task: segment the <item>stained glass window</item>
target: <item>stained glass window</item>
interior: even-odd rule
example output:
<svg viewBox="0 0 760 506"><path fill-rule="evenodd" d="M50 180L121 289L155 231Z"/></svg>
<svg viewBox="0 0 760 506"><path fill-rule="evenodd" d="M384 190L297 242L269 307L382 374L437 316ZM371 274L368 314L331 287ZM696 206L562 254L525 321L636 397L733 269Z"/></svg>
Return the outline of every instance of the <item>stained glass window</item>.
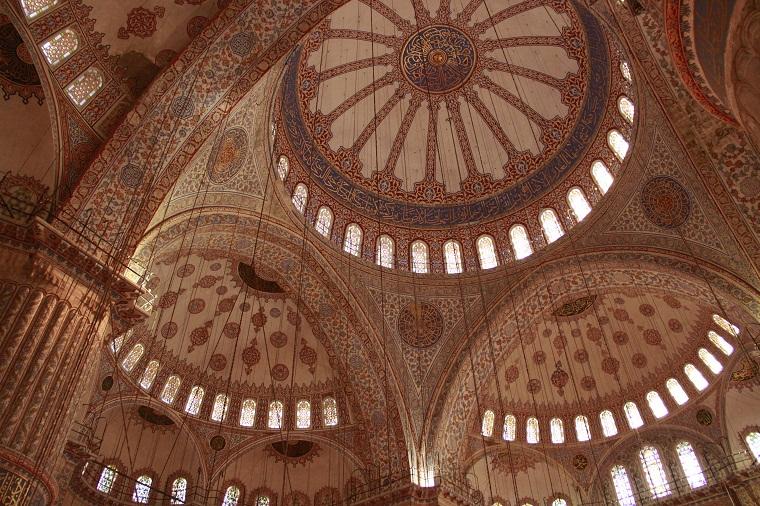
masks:
<svg viewBox="0 0 760 506"><path fill-rule="evenodd" d="M557 498L552 501L551 506L568 506L566 500L562 498Z"/></svg>
<svg viewBox="0 0 760 506"><path fill-rule="evenodd" d="M118 353L122 346L125 340L125 336L126 335L122 334L112 340L110 347L113 354L115 355Z"/></svg>
<svg viewBox="0 0 760 506"><path fill-rule="evenodd" d="M171 504L184 504L186 499L187 490L188 484L187 480L183 477L178 477L173 481L171 491Z"/></svg>
<svg viewBox="0 0 760 506"><path fill-rule="evenodd" d="M311 423L311 408L309 400L299 400L296 407L297 412L296 421L296 427L300 429L305 429L310 427Z"/></svg>
<svg viewBox="0 0 760 506"><path fill-rule="evenodd" d="M535 444L539 443L540 439L540 435L539 424L538 420L534 417L527 418L526 427L526 439L529 444Z"/></svg>
<svg viewBox="0 0 760 506"><path fill-rule="evenodd" d="M279 178L284 181L287 176L289 172L289 159L285 155L281 155L278 161L277 168L277 173Z"/></svg>
<svg viewBox="0 0 760 506"><path fill-rule="evenodd" d="M589 421L587 417L583 415L578 415L575 419L575 425L577 440L581 442L590 440L591 436Z"/></svg>
<svg viewBox="0 0 760 506"><path fill-rule="evenodd" d="M298 183L295 188L292 197L292 201L296 209L302 214L305 210L308 197L308 189L306 185L302 183Z"/></svg>
<svg viewBox="0 0 760 506"><path fill-rule="evenodd" d="M548 243L552 243L564 235L564 232L557 216L556 212L552 209L546 209L541 212L540 217L541 224L547 241Z"/></svg>
<svg viewBox="0 0 760 506"><path fill-rule="evenodd" d="M90 67L81 74L66 87L66 92L74 104L79 107L85 106L89 101L102 87L104 83L104 79L100 70L94 67Z"/></svg>
<svg viewBox="0 0 760 506"><path fill-rule="evenodd" d="M528 237L527 229L522 225L515 225L510 230L510 239L515 255L518 260L530 256L533 252L532 246Z"/></svg>
<svg viewBox="0 0 760 506"><path fill-rule="evenodd" d="M316 218L315 228L319 234L329 238L333 221L333 214L329 207L325 206L321 206L317 214L317 220Z"/></svg>
<svg viewBox="0 0 760 506"><path fill-rule="evenodd" d="M150 487L152 483L152 478L146 475L142 475L137 479L134 490L132 496L132 501L136 503L143 504L147 504L149 499L150 491Z"/></svg>
<svg viewBox="0 0 760 506"><path fill-rule="evenodd" d="M708 338L724 355L729 356L733 353L734 347L724 338L715 332L711 330L708 333Z"/></svg>
<svg viewBox="0 0 760 506"><path fill-rule="evenodd" d="M627 154L629 148L629 144L622 134L617 130L613 129L608 134L608 144L611 149L618 159L622 162L625 158Z"/></svg>
<svg viewBox="0 0 760 506"><path fill-rule="evenodd" d="M151 360L144 371L139 383L141 387L145 390L149 390L153 384L159 368L159 362L156 360Z"/></svg>
<svg viewBox="0 0 760 506"><path fill-rule="evenodd" d="M77 35L73 30L66 28L55 35L43 43L41 47L47 61L52 66L56 66L61 63L77 50L79 42Z"/></svg>
<svg viewBox="0 0 760 506"><path fill-rule="evenodd" d="M605 194L613 184L614 179L607 166L600 159L593 162L591 169L591 174L597 186L602 194Z"/></svg>
<svg viewBox="0 0 760 506"><path fill-rule="evenodd" d="M695 489L706 485L707 483L698 458L691 444L686 441L682 441L676 446L676 450L681 466L690 488Z"/></svg>
<svg viewBox="0 0 760 506"><path fill-rule="evenodd" d="M483 416L482 421L481 432L483 436L490 437L493 435L494 421L495 416L493 410L486 410Z"/></svg>
<svg viewBox="0 0 760 506"><path fill-rule="evenodd" d="M21 2L24 12L28 19L34 19L58 4L60 0L22 0Z"/></svg>
<svg viewBox="0 0 760 506"><path fill-rule="evenodd" d="M707 388L709 384L702 373L692 364L690 363L684 366L684 372L696 389L701 391Z"/></svg>
<svg viewBox="0 0 760 506"><path fill-rule="evenodd" d="M444 250L445 266L447 274L457 274L463 271L461 247L457 241L451 240L444 243Z"/></svg>
<svg viewBox="0 0 760 506"><path fill-rule="evenodd" d="M745 441L751 453L756 461L760 463L760 432L753 431L749 433L745 436Z"/></svg>
<svg viewBox="0 0 760 506"><path fill-rule="evenodd" d="M620 62L620 67L621 73L626 81L631 82L632 82L632 73L629 64L625 61Z"/></svg>
<svg viewBox="0 0 760 506"><path fill-rule="evenodd" d="M670 494L670 488L658 450L651 446L646 446L641 450L639 455L643 473L645 476L650 492L654 498L664 497Z"/></svg>
<svg viewBox="0 0 760 506"><path fill-rule="evenodd" d="M110 493L117 475L117 469L114 465L110 465L103 468L97 486L97 490L106 494Z"/></svg>
<svg viewBox="0 0 760 506"><path fill-rule="evenodd" d="M359 256L361 249L362 237L363 235L362 230L358 224L352 223L347 226L345 232L343 250L348 253L355 256Z"/></svg>
<svg viewBox="0 0 760 506"><path fill-rule="evenodd" d="M268 496L264 495L260 495L257 499L256 504L256 506L270 506L270 499Z"/></svg>
<svg viewBox="0 0 760 506"><path fill-rule="evenodd" d="M635 112L635 108L633 103L627 96L621 96L618 101L618 108L621 114L625 120L629 123L633 123L634 116Z"/></svg>
<svg viewBox="0 0 760 506"><path fill-rule="evenodd" d="M723 369L722 364L718 361L714 355L704 348L700 348L698 351L698 356L713 374L719 374Z"/></svg>
<svg viewBox="0 0 760 506"><path fill-rule="evenodd" d="M619 506L636 506L636 502L628 475L624 466L620 465L616 465L611 470L611 474L613 483L618 501Z"/></svg>
<svg viewBox="0 0 760 506"><path fill-rule="evenodd" d="M229 406L229 399L225 394L221 394L221 393L216 395L213 406L211 416L212 421L221 422L226 418L227 411Z"/></svg>
<svg viewBox="0 0 760 506"><path fill-rule="evenodd" d="M222 506L237 506L240 495L240 490L237 486L231 485L226 490L223 499Z"/></svg>
<svg viewBox="0 0 760 506"><path fill-rule="evenodd" d="M411 248L412 272L417 273L427 273L429 270L429 256L427 244L424 241L418 240L412 243Z"/></svg>
<svg viewBox="0 0 760 506"><path fill-rule="evenodd" d="M658 392L654 391L649 391L646 397L647 402L652 413L656 418L662 418L668 414L668 410L661 397Z"/></svg>
<svg viewBox="0 0 760 506"><path fill-rule="evenodd" d="M514 415L508 414L504 417L503 435L503 439L509 441L514 441L516 438L516 419Z"/></svg>
<svg viewBox="0 0 760 506"><path fill-rule="evenodd" d="M719 315L713 313L713 321L725 331L736 338L739 335L740 331L739 327L738 327Z"/></svg>
<svg viewBox="0 0 760 506"><path fill-rule="evenodd" d="M610 437L616 435L618 431L613 413L608 410L603 410L599 416L603 434L606 437Z"/></svg>
<svg viewBox="0 0 760 506"><path fill-rule="evenodd" d="M338 423L338 413L336 400L332 397L325 397L322 402L323 422L325 426L336 426Z"/></svg>
<svg viewBox="0 0 760 506"><path fill-rule="evenodd" d="M141 344L136 344L122 361L122 366L126 371L131 372L135 366L142 356L144 351L144 346Z"/></svg>
<svg viewBox="0 0 760 506"><path fill-rule="evenodd" d="M279 429L282 427L283 413L283 406L282 402L278 401L273 401L269 403L268 422L268 427L271 429Z"/></svg>
<svg viewBox="0 0 760 506"><path fill-rule="evenodd" d="M682 405L687 402L689 398L687 394L683 388L678 380L674 378L671 378L666 381L666 386L671 396L677 404Z"/></svg>
<svg viewBox="0 0 760 506"><path fill-rule="evenodd" d="M192 387L192 388L186 402L185 409L186 412L192 415L196 415L199 413L205 393L204 387L197 385Z"/></svg>
<svg viewBox="0 0 760 506"><path fill-rule="evenodd" d="M575 217L578 222L582 221L591 211L591 207L582 189L575 187L570 190L567 195L567 199Z"/></svg>
<svg viewBox="0 0 760 506"><path fill-rule="evenodd" d="M637 406L634 402L630 401L624 405L624 410L627 420L628 424L631 429L636 429L644 425L643 420Z"/></svg>
<svg viewBox="0 0 760 506"><path fill-rule="evenodd" d="M556 444L563 443L565 438L564 433L564 429L562 420L558 418L552 418L550 421L550 425L551 441Z"/></svg>
<svg viewBox="0 0 760 506"><path fill-rule="evenodd" d="M395 245L393 239L387 235L382 235L377 239L376 250L376 261L377 265L388 268L393 268L394 264L394 255Z"/></svg>
<svg viewBox="0 0 760 506"><path fill-rule="evenodd" d="M161 393L160 397L162 401L168 404L172 404L173 403L178 392L180 387L181 381L180 377L176 375L171 375L167 380L165 384Z"/></svg>
<svg viewBox="0 0 760 506"><path fill-rule="evenodd" d="M239 425L246 427L253 427L255 423L256 401L253 399L245 399L242 404L239 421Z"/></svg>
<svg viewBox="0 0 760 506"><path fill-rule="evenodd" d="M478 238L476 245L477 247L480 265L482 269L488 269L495 268L498 264L498 262L494 240L491 236L483 235Z"/></svg>

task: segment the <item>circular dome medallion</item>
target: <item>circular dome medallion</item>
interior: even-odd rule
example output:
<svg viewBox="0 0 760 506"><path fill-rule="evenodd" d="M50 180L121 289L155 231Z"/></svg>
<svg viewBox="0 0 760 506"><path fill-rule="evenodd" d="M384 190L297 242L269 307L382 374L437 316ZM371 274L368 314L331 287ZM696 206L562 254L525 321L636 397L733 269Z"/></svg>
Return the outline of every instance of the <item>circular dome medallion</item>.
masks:
<svg viewBox="0 0 760 506"><path fill-rule="evenodd" d="M467 81L475 68L476 56L475 48L469 38L461 31L454 27L446 25L434 25L428 26L413 34L404 45L401 55L400 65L404 76L413 85L425 93L441 94L455 90Z"/></svg>
<svg viewBox="0 0 760 506"><path fill-rule="evenodd" d="M656 176L645 183L641 193L641 203L644 214L651 222L660 227L670 229L680 226L688 220L691 212L691 202L689 194L679 182L668 176Z"/></svg>
<svg viewBox="0 0 760 506"><path fill-rule="evenodd" d="M443 318L438 309L431 304L424 302L418 303L413 302L404 307L399 314L397 326L400 337L409 345L420 348L432 346L439 340L443 332Z"/></svg>

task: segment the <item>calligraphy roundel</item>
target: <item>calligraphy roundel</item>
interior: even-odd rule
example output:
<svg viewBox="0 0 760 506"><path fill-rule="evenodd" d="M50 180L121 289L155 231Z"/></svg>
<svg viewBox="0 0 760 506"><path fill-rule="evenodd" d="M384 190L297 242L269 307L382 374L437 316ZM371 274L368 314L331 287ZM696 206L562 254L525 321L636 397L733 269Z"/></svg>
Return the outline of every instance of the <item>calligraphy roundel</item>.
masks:
<svg viewBox="0 0 760 506"><path fill-rule="evenodd" d="M422 91L428 93L445 93L460 87L471 75L475 67L476 53L472 43L464 33L455 27L443 25L434 25L426 27L412 35L406 43L401 54L401 68L407 80Z"/></svg>

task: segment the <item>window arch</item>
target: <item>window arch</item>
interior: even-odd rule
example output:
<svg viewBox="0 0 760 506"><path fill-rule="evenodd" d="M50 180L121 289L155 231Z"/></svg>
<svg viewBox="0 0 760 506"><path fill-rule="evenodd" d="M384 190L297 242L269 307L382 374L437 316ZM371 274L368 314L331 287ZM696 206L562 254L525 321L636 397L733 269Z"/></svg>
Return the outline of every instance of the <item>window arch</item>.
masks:
<svg viewBox="0 0 760 506"><path fill-rule="evenodd" d="M540 214L540 220L547 243L552 243L563 236L564 232L557 215L553 209L544 209Z"/></svg>
<svg viewBox="0 0 760 506"><path fill-rule="evenodd" d="M268 427L271 429L282 429L283 410L283 406L282 402L276 400L269 403L269 407L268 418Z"/></svg>
<svg viewBox="0 0 760 506"><path fill-rule="evenodd" d="M308 187L303 183L298 183L295 188L292 197L292 201L294 206L299 212L303 214L306 208L308 197Z"/></svg>
<svg viewBox="0 0 760 506"><path fill-rule="evenodd" d="M388 235L385 234L378 237L376 244L376 261L377 265L387 268L393 268L394 264L395 244L393 239Z"/></svg>
<svg viewBox="0 0 760 506"><path fill-rule="evenodd" d="M220 393L215 396L211 416L212 421L221 422L226 418L227 411L229 406L229 399L227 395Z"/></svg>
<svg viewBox="0 0 760 506"><path fill-rule="evenodd" d="M183 477L178 477L172 482L171 491L171 497L170 504L185 504L186 497L187 493L188 483L187 479Z"/></svg>
<svg viewBox="0 0 760 506"><path fill-rule="evenodd" d="M311 406L309 400L299 400L296 406L296 428L303 429L308 429L311 425Z"/></svg>
<svg viewBox="0 0 760 506"><path fill-rule="evenodd" d="M516 438L516 419L514 415L508 414L504 416L503 435L503 439L507 441L514 441Z"/></svg>
<svg viewBox="0 0 760 506"><path fill-rule="evenodd" d="M583 415L579 415L575 417L575 426L577 441L582 442L587 441L591 439L591 433L588 418Z"/></svg>
<svg viewBox="0 0 760 506"><path fill-rule="evenodd" d="M255 506L270 506L270 498L266 495L259 495L256 501Z"/></svg>
<svg viewBox="0 0 760 506"><path fill-rule="evenodd" d="M493 411L489 409L484 412L482 420L481 429L481 434L486 437L490 437L493 435L494 421L495 416Z"/></svg>
<svg viewBox="0 0 760 506"><path fill-rule="evenodd" d="M57 5L60 0L22 0L21 3L26 17L31 20L36 18Z"/></svg>
<svg viewBox="0 0 760 506"><path fill-rule="evenodd" d="M668 410L661 397L657 391L651 391L647 393L646 399L650 409L653 415L657 418L662 418L668 414Z"/></svg>
<svg viewBox="0 0 760 506"><path fill-rule="evenodd" d="M109 494L112 489L118 472L116 467L112 465L107 465L109 466L104 467L100 475L97 485L97 490L106 494Z"/></svg>
<svg viewBox="0 0 760 506"><path fill-rule="evenodd" d="M253 427L255 423L256 403L255 399L245 399L242 403L239 421L239 425L245 427Z"/></svg>
<svg viewBox="0 0 760 506"><path fill-rule="evenodd" d="M481 269L491 269L498 266L498 259L496 251L494 239L488 235L482 235L477 240L476 245Z"/></svg>
<svg viewBox="0 0 760 506"><path fill-rule="evenodd" d="M152 478L147 475L141 475L136 481L132 496L132 501L136 503L143 504L147 504L149 499L152 482Z"/></svg>
<svg viewBox="0 0 760 506"><path fill-rule="evenodd" d="M694 364L689 363L684 366L684 372L688 378L697 390L701 391L707 388L709 384L702 373L693 365Z"/></svg>
<svg viewBox="0 0 760 506"><path fill-rule="evenodd" d="M327 238L329 238L331 231L334 217L332 212L330 208L326 206L319 207L315 224L315 228L319 234Z"/></svg>
<svg viewBox="0 0 760 506"><path fill-rule="evenodd" d="M146 367L140 380L140 385L145 391L150 390L156 377L159 367L159 362L156 360L151 360Z"/></svg>
<svg viewBox="0 0 760 506"><path fill-rule="evenodd" d="M600 413L599 417L603 435L607 437L615 436L618 432L615 419L613 413L609 410L605 410Z"/></svg>
<svg viewBox="0 0 760 506"><path fill-rule="evenodd" d="M277 174L280 180L284 181L289 173L289 160L287 156L281 155L279 158L277 166Z"/></svg>
<svg viewBox="0 0 760 506"><path fill-rule="evenodd" d="M716 375L720 373L723 369L722 364L718 361L714 355L704 348L700 348L698 351L698 355L700 359L708 368L712 373Z"/></svg>
<svg viewBox="0 0 760 506"><path fill-rule="evenodd" d="M747 446L755 460L760 464L760 432L752 431L747 434L744 439Z"/></svg>
<svg viewBox="0 0 760 506"><path fill-rule="evenodd" d="M629 147L629 143L621 133L618 130L614 129L610 130L607 137L608 145L618 159L622 162L625 158L627 154Z"/></svg>
<svg viewBox="0 0 760 506"><path fill-rule="evenodd" d="M449 274L458 274L463 272L462 253L460 243L454 240L449 240L444 245L444 256L446 272Z"/></svg>
<svg viewBox="0 0 760 506"><path fill-rule="evenodd" d="M635 429L639 428L644 425L644 423L638 408L634 402L630 401L624 405L624 410L628 424L631 429Z"/></svg>
<svg viewBox="0 0 760 506"><path fill-rule="evenodd" d="M344 243L343 247L344 251L354 256L359 256L360 254L363 234L361 227L355 223L351 223L345 228Z"/></svg>
<svg viewBox="0 0 760 506"><path fill-rule="evenodd" d="M720 327L725 331L734 337L736 337L739 335L740 331L739 327L733 324L724 318L717 314L713 314L712 318L716 325Z"/></svg>
<svg viewBox="0 0 760 506"><path fill-rule="evenodd" d="M581 222L591 211L591 207L582 189L578 187L571 188L567 195L567 201L572 210L577 222Z"/></svg>
<svg viewBox="0 0 760 506"><path fill-rule="evenodd" d="M125 334L121 334L115 338L111 341L110 346L111 352L115 355L119 352L124 342L125 338Z"/></svg>
<svg viewBox="0 0 760 506"><path fill-rule="evenodd" d="M144 352L144 346L139 343L134 346L123 360L122 363L122 368L128 372L132 371L142 356Z"/></svg>
<svg viewBox="0 0 760 506"><path fill-rule="evenodd" d="M563 498L556 498L552 501L551 506L568 506L568 505L567 501Z"/></svg>
<svg viewBox="0 0 760 506"><path fill-rule="evenodd" d="M195 384L192 388L186 402L185 409L186 412L192 415L198 415L205 393L204 387Z"/></svg>
<svg viewBox="0 0 760 506"><path fill-rule="evenodd" d="M47 61L50 66L55 67L70 57L79 47L79 40L77 34L69 28L65 28L49 39L42 44L41 48Z"/></svg>
<svg viewBox="0 0 760 506"><path fill-rule="evenodd" d="M225 491L223 499L222 506L237 506L241 493L238 487L234 485L230 485Z"/></svg>
<svg viewBox="0 0 760 506"><path fill-rule="evenodd" d="M715 332L711 330L708 333L708 338L724 355L729 356L733 353L734 347L724 338Z"/></svg>
<svg viewBox="0 0 760 506"><path fill-rule="evenodd" d="M629 65L626 61L621 61L620 66L621 73L625 80L630 83L632 82L632 72Z"/></svg>
<svg viewBox="0 0 760 506"><path fill-rule="evenodd" d="M90 67L81 74L65 88L69 97L77 107L84 107L98 92L103 87L104 81L102 73L97 67Z"/></svg>
<svg viewBox="0 0 760 506"><path fill-rule="evenodd" d="M591 174L599 190L602 194L606 194L606 193L612 185L614 181L614 179L607 166L601 160L597 160L592 163L591 170Z"/></svg>
<svg viewBox="0 0 760 506"><path fill-rule="evenodd" d="M181 382L180 376L175 375L171 375L167 380L164 386L160 396L161 400L169 405L173 404L179 389Z"/></svg>
<svg viewBox="0 0 760 506"><path fill-rule="evenodd" d="M632 101L626 96L621 96L618 100L618 108L621 115L628 123L632 124L634 119L635 111L635 107Z"/></svg>
<svg viewBox="0 0 760 506"><path fill-rule="evenodd" d="M511 243L516 259L522 259L528 257L534 252L530 242L527 230L524 225L519 224L513 226L510 230L509 234Z"/></svg>
<svg viewBox="0 0 760 506"><path fill-rule="evenodd" d="M688 395L683 388L678 380L674 378L671 378L666 381L666 387L674 401L679 405L685 404L689 399Z"/></svg>
<svg viewBox="0 0 760 506"><path fill-rule="evenodd" d="M670 488L658 450L651 446L644 446L639 455L643 473L645 476L650 492L654 498L664 497L670 494Z"/></svg>
<svg viewBox="0 0 760 506"><path fill-rule="evenodd" d="M325 426L336 426L338 423L338 413L336 400L332 397L325 397L322 402L322 408L323 422Z"/></svg>
<svg viewBox="0 0 760 506"><path fill-rule="evenodd" d="M534 417L527 418L526 427L526 439L527 443L531 444L535 444L539 443L540 439L540 432L538 419Z"/></svg>
<svg viewBox="0 0 760 506"><path fill-rule="evenodd" d="M692 445L686 441L682 441L676 445L676 450L681 466L683 472L691 489L699 488L708 484L702 470L701 465Z"/></svg>
<svg viewBox="0 0 760 506"><path fill-rule="evenodd" d="M627 472L624 466L620 465L616 465L611 470L611 475L616 495L620 506L636 506L636 501Z"/></svg>
<svg viewBox="0 0 760 506"><path fill-rule="evenodd" d="M410 245L411 257L411 262L412 272L417 273L429 273L429 249L427 243L421 240L416 240Z"/></svg>
<svg viewBox="0 0 760 506"><path fill-rule="evenodd" d="M563 421L559 418L552 418L550 421L550 427L551 441L556 444L563 443L565 438L564 433Z"/></svg>

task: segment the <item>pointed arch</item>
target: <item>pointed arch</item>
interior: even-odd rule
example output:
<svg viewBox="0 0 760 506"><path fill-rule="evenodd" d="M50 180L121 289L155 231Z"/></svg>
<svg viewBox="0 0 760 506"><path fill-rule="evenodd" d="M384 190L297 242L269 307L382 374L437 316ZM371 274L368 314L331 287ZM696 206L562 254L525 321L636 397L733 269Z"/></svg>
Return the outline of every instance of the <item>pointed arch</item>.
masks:
<svg viewBox="0 0 760 506"><path fill-rule="evenodd" d="M388 234L383 234L378 237L376 245L376 261L377 265L387 268L394 268L395 242Z"/></svg>

